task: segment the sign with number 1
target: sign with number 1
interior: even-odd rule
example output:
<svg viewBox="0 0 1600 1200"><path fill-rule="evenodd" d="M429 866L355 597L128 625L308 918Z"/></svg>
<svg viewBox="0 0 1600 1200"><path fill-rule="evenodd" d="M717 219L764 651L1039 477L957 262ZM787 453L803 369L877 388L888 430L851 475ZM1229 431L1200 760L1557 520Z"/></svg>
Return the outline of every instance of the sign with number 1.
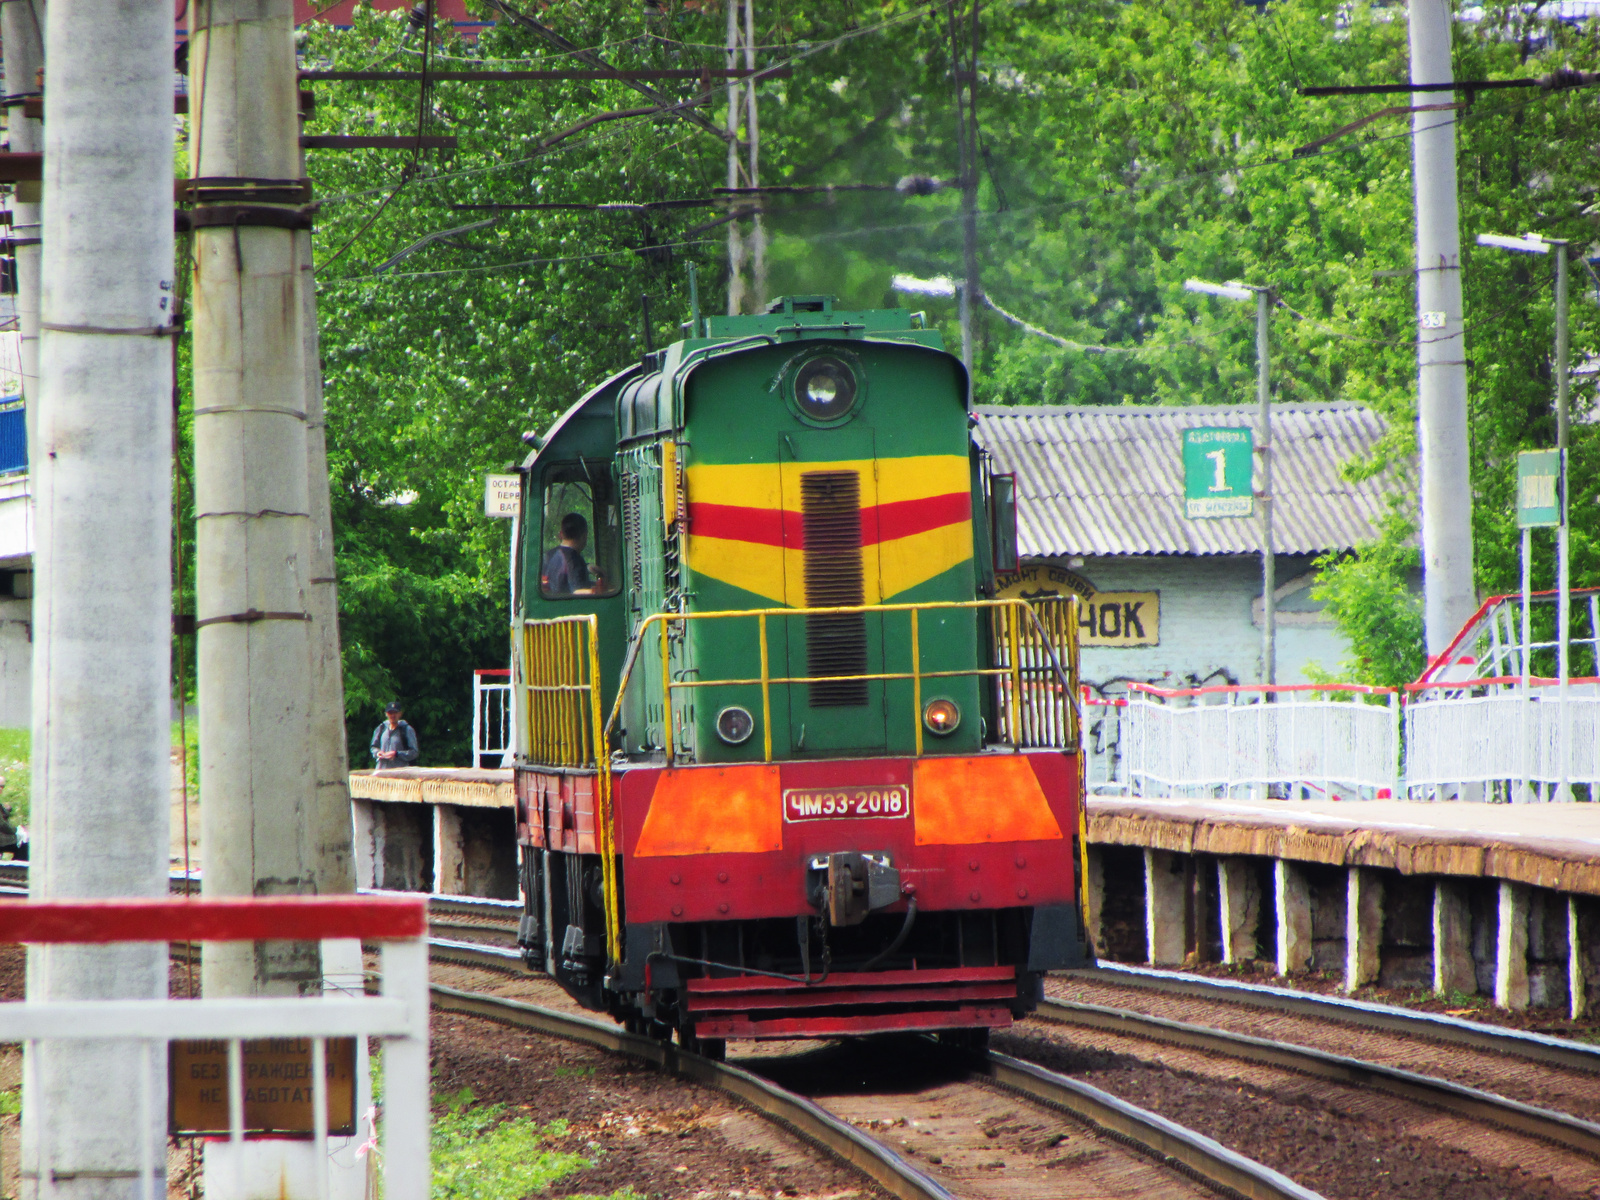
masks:
<svg viewBox="0 0 1600 1200"><path fill-rule="evenodd" d="M1182 447L1185 482L1185 516L1190 519L1205 518L1246 517L1253 515L1253 431L1248 427L1188 429L1184 431Z"/></svg>

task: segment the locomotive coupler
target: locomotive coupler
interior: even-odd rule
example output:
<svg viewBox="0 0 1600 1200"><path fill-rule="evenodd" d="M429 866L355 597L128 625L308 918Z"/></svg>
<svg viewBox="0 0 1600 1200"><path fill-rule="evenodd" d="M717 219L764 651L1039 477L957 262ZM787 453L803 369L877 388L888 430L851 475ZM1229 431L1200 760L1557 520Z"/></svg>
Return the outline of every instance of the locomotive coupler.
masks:
<svg viewBox="0 0 1600 1200"><path fill-rule="evenodd" d="M847 926L860 924L870 912L889 906L901 898L900 871L893 867L889 854L847 851L813 856L808 863L808 897L814 906L825 911L832 926Z"/></svg>

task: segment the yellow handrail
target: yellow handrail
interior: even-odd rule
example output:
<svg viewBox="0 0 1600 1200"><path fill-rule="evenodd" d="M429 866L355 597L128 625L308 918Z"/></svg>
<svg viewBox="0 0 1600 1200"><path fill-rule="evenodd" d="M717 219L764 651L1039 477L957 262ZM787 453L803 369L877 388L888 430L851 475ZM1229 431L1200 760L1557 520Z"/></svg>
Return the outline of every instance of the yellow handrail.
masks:
<svg viewBox="0 0 1600 1200"><path fill-rule="evenodd" d="M912 680L918 706L913 718L916 732L916 754L921 755L920 680L968 676L1010 676L1006 707L1008 741L1020 748L1023 739L1021 695L1023 686L1021 655L1020 617L1025 614L1050 669L1064 691L1068 743L1076 741L1075 671L1062 666L1053 641L1032 604L1019 598L819 607L772 608L648 614L638 626L603 733L607 738L615 727L649 624L659 624L663 687L663 748L668 764L674 761L672 690L761 684L763 693L764 761L772 762L770 698L770 685L822 682ZM907 611L913 623L913 671L833 676L771 676L765 625L768 617L865 614ZM757 618L761 644L761 676L752 678L707 680L671 680L669 628L673 621ZM996 633L1004 638L1009 664L999 667L930 672L920 670L920 649L916 644L917 613L953 609L988 610L1004 616L1004 628ZM1075 636L1069 646L1069 668L1076 667ZM1068 624L1069 637L1076 632L1075 612Z"/></svg>
<svg viewBox="0 0 1600 1200"><path fill-rule="evenodd" d="M589 614L523 622L518 685L523 694L523 732L530 759L555 766L592 767L596 773L595 822L601 864L608 958L614 965L621 957L621 919L609 741L650 623L659 623L663 676L663 729L667 762L673 762L672 689L761 684L765 761L772 761L770 685L853 680L912 680L916 754L923 754L921 704L923 680L965 676L1010 678L1006 704L1008 741L1019 748L1024 740L1021 616L1025 613L1040 648L1064 692L1069 727L1059 732L1077 738L1074 681L1076 612L1066 614L1068 669L1062 666L1052 638L1032 605L1019 599L651 614L640 623L610 711L603 719L597 615ZM767 618L861 613L908 612L911 625L911 671L845 676L772 677ZM758 619L761 677L729 680L671 680L670 622L676 621L745 618ZM1010 662L1002 666L931 672L921 669L919 613L951 609L990 610L1005 621L996 638L1003 638Z"/></svg>
<svg viewBox="0 0 1600 1200"><path fill-rule="evenodd" d="M611 765L606 740L599 654L598 617L592 613L573 616L524 622L518 684L524 695L524 733L530 759L548 765L596 769L595 825L601 863L608 957L613 964L621 958L621 922L618 890Z"/></svg>

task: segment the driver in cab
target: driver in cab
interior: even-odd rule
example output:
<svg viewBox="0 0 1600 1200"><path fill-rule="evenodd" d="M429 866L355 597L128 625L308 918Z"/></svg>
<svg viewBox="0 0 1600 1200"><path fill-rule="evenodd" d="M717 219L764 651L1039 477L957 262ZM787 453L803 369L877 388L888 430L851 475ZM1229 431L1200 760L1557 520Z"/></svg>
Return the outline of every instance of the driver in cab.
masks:
<svg viewBox="0 0 1600 1200"><path fill-rule="evenodd" d="M573 595L594 595L600 590L603 580L599 570L592 572L582 554L588 541L588 523L580 513L569 512L562 518L560 527L561 537L560 544L551 551L544 562L541 573L541 583L544 593L550 596Z"/></svg>

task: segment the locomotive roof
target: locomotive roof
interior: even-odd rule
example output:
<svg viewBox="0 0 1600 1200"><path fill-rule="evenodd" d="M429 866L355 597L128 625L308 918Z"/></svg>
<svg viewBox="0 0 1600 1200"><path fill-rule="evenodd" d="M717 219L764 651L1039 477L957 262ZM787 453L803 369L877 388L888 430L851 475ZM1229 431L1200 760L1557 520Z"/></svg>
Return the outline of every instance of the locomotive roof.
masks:
<svg viewBox="0 0 1600 1200"><path fill-rule="evenodd" d="M1256 426L1256 406L976 406L974 437L992 456L995 472L1016 474L1020 551L1028 557L1253 554L1259 552L1259 524L1255 518L1185 519L1181 437L1184 429L1220 425ZM1379 523L1402 486L1391 471L1352 483L1341 474L1348 463L1370 457L1387 428L1376 412L1354 403L1275 404L1272 409L1275 506L1273 516L1275 549L1281 554L1307 554L1348 549L1379 536Z"/></svg>

